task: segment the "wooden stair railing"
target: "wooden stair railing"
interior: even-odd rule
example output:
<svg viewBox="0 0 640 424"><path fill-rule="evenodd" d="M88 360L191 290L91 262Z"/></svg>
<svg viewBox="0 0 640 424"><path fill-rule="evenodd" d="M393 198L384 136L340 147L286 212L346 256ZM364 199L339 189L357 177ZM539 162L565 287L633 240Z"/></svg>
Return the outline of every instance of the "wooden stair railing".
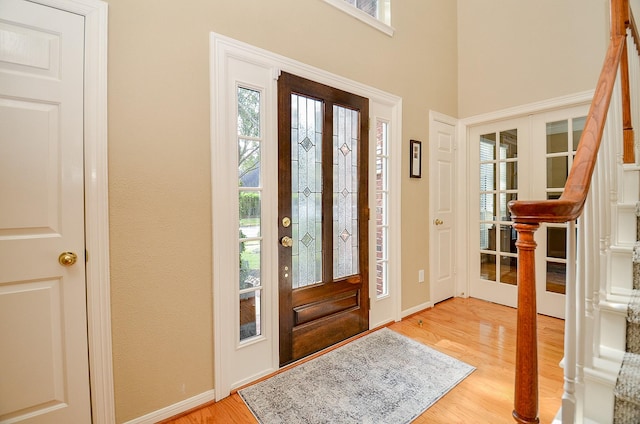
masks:
<svg viewBox="0 0 640 424"><path fill-rule="evenodd" d="M538 412L537 318L536 299L535 266L534 259L536 245L533 235L542 223L562 223L575 220L581 215L587 196L599 149L618 70L623 65L625 69L621 73L625 163L634 161L633 155L633 130L631 123L629 84L626 50L626 31L630 21L629 4L628 0L611 0L611 39L579 145L561 197L555 200L528 201L520 200L509 202L509 207L518 237L516 244L518 251L518 266L517 270L518 298L515 391L513 418L519 423L539 423Z"/></svg>

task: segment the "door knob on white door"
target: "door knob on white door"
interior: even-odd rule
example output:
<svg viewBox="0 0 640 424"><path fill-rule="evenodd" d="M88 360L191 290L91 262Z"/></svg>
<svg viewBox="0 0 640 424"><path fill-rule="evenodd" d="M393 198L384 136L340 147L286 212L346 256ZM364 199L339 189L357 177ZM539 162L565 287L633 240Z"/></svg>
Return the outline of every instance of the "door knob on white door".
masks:
<svg viewBox="0 0 640 424"><path fill-rule="evenodd" d="M59 256L58 260L61 265L66 266L71 266L75 264L77 260L77 256L75 253L71 252L62 252Z"/></svg>
<svg viewBox="0 0 640 424"><path fill-rule="evenodd" d="M443 221L439 219L435 219L434 222L435 225L442 225L443 223Z"/></svg>

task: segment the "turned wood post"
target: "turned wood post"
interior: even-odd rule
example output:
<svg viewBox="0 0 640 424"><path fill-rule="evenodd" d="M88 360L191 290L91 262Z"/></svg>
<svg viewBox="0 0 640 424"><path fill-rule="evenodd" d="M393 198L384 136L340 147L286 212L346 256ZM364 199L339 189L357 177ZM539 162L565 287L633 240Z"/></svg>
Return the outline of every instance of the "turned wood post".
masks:
<svg viewBox="0 0 640 424"><path fill-rule="evenodd" d="M513 416L516 421L523 424L539 423L538 414L538 392L537 317L535 277L535 249L537 245L534 239L534 234L540 225L536 223L515 223L514 227L518 233L516 245L518 252L517 281L518 289L517 332L516 348L515 395Z"/></svg>

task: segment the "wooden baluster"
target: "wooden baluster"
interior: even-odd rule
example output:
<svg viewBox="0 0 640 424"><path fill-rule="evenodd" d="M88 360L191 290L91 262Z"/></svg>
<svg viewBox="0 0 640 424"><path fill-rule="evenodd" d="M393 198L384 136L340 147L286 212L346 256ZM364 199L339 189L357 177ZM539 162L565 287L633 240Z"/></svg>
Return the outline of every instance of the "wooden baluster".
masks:
<svg viewBox="0 0 640 424"><path fill-rule="evenodd" d="M516 243L518 250L518 260L517 273L518 297L515 392L515 398L513 416L518 423L524 424L539 423L538 414L537 318L535 275L535 249L537 245L534 239L534 234L540 225L536 223L519 223L515 222L514 227L518 233L518 239Z"/></svg>

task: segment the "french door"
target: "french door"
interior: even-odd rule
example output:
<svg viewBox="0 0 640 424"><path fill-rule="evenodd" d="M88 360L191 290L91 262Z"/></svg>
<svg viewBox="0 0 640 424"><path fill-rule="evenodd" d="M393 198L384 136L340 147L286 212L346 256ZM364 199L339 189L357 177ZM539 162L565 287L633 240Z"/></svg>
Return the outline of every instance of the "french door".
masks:
<svg viewBox="0 0 640 424"><path fill-rule="evenodd" d="M368 99L282 72L278 82L279 138L278 224L280 349L280 366L289 363L368 329L369 300L368 295L368 115Z"/></svg>
<svg viewBox="0 0 640 424"><path fill-rule="evenodd" d="M471 279L470 296L514 307L517 307L517 236L508 208L508 202L512 200L543 199L558 199L562 193L584 125L588 106L580 106L509 120L476 126L470 130L471 157L475 158L471 172L473 186L477 187L478 195L472 197L472 209L469 224L472 231L470 239L478 249L470 258ZM567 224L542 224L535 234L536 248L536 284L538 312L560 318L564 317L567 257Z"/></svg>
<svg viewBox="0 0 640 424"><path fill-rule="evenodd" d="M536 163L545 164L546 173L542 181L538 181L534 188L534 196L538 199L558 199L562 193L586 121L587 107L583 106L536 115L532 119L533 138L545 141L534 151ZM567 262L567 239L568 223L559 224L545 223L536 231L541 234L536 238L538 245L536 253L537 298L538 310L541 314L564 318L567 266L573 266ZM575 230L580 232L580 219Z"/></svg>
<svg viewBox="0 0 640 424"><path fill-rule="evenodd" d="M508 208L508 201L527 198L529 183L527 173L522 171L527 165L522 163L522 157L527 157L526 150L528 146L528 119L524 118L493 123L472 128L470 135L473 162L474 166L471 171L472 187L477 187L477 196L473 196L470 205L473 212L470 217L471 241L477 248L475 255L471 255L472 270L470 290L470 296L513 307L517 306L517 251L515 245L516 235Z"/></svg>

